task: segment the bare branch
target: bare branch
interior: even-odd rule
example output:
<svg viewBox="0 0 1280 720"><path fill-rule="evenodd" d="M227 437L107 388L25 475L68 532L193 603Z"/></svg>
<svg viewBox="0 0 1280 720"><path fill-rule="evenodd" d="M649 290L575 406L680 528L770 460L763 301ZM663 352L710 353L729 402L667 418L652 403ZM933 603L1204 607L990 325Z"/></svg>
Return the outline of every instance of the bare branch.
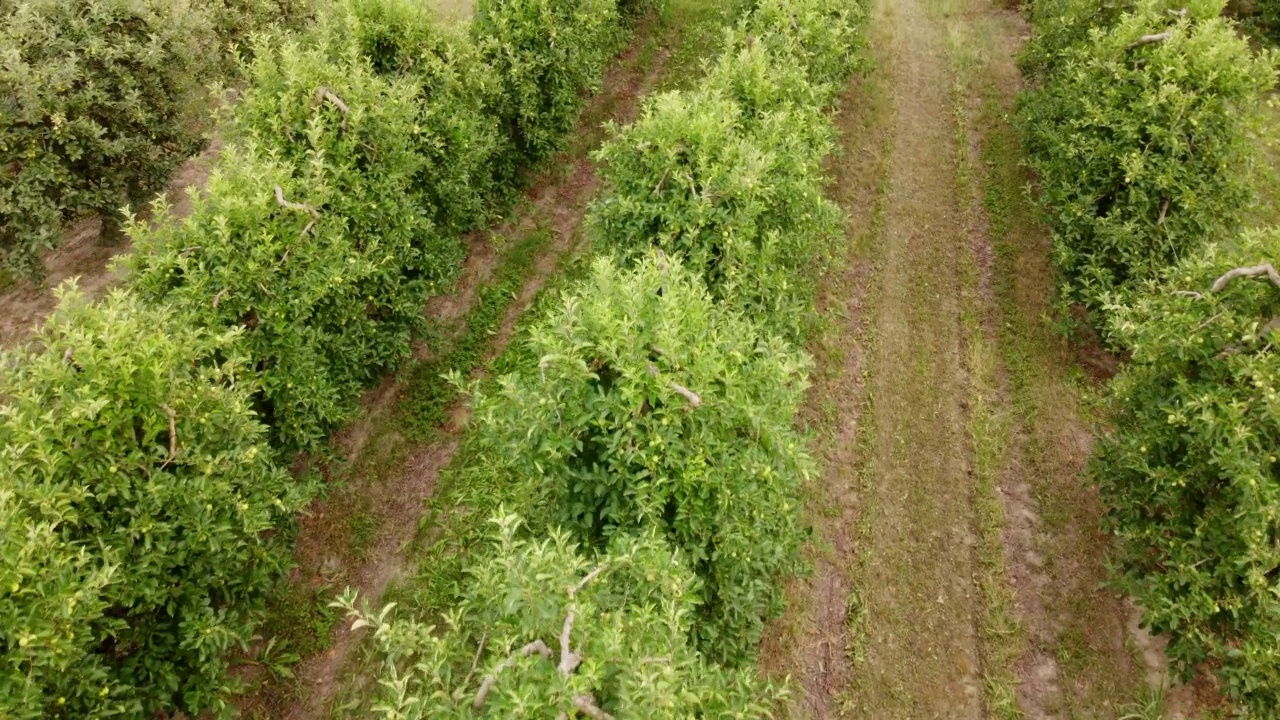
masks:
<svg viewBox="0 0 1280 720"><path fill-rule="evenodd" d="M575 709L594 720L614 720L614 717L600 709L591 695L578 695L573 698L573 705Z"/></svg>
<svg viewBox="0 0 1280 720"><path fill-rule="evenodd" d="M340 127L345 130L347 126L347 117L350 111L348 107L344 101L333 93L327 86L319 86L315 92L311 106L314 109L324 102L327 101L336 107L343 115L343 120Z"/></svg>
<svg viewBox="0 0 1280 720"><path fill-rule="evenodd" d="M1131 50L1146 45L1164 41L1171 37L1171 31L1166 31L1161 33L1145 35L1127 46L1126 50Z"/></svg>
<svg viewBox="0 0 1280 720"><path fill-rule="evenodd" d="M1219 292L1234 279L1241 277L1251 277L1266 274L1274 285L1280 288L1280 273L1270 264L1260 264L1255 266L1239 267L1229 271L1217 279L1212 286L1212 292Z"/></svg>
<svg viewBox="0 0 1280 720"><path fill-rule="evenodd" d="M1197 300L1203 300L1205 296L1201 293L1196 291L1181 290L1171 293L1176 296L1184 296L1191 297Z"/></svg>
<svg viewBox="0 0 1280 720"><path fill-rule="evenodd" d="M569 589L569 597L571 600L575 598L577 594L583 590L585 586L594 580L610 567L609 563L604 563L587 575L582 578L578 583Z"/></svg>
<svg viewBox="0 0 1280 720"><path fill-rule="evenodd" d="M1184 7L1178 10L1168 9L1167 12L1172 16L1183 18L1187 17L1188 9Z"/></svg>
<svg viewBox="0 0 1280 720"><path fill-rule="evenodd" d="M495 667L494 671L484 679L472 704L473 710L479 711L483 708L488 696L501 673L520 659L527 657L536 653L549 660L552 656L552 651L540 639L526 645L510 655Z"/></svg>
<svg viewBox="0 0 1280 720"><path fill-rule="evenodd" d="M558 668L563 675L567 678L576 668L581 663L582 657L571 649L571 633L576 614L576 608L574 604L577 594L583 590L586 586L609 568L609 563L603 563L581 579L573 586L568 589L568 604L565 620L560 637L561 659Z"/></svg>
<svg viewBox="0 0 1280 720"><path fill-rule="evenodd" d="M1170 206L1170 199L1166 198L1162 204L1162 205L1159 217L1157 221L1157 226L1163 225L1166 220L1168 210Z"/></svg>
<svg viewBox="0 0 1280 720"><path fill-rule="evenodd" d="M673 390L684 397L695 408L701 407L702 402L700 395L671 380L668 384Z"/></svg>
<svg viewBox="0 0 1280 720"><path fill-rule="evenodd" d="M75 347L70 345L64 353L62 360L63 363L68 365L72 364L74 357Z"/></svg>
<svg viewBox="0 0 1280 720"><path fill-rule="evenodd" d="M669 381L668 386L677 393L684 397L694 408L700 407L702 403L701 397L696 393L690 390L684 386L674 381ZM651 376L657 378L659 375L659 369L651 363L648 367L648 371Z"/></svg>
<svg viewBox="0 0 1280 720"><path fill-rule="evenodd" d="M161 465L162 469L173 463L177 456L178 452L178 441L176 429L176 413L170 406L162 406L168 416L169 440L169 455Z"/></svg>
<svg viewBox="0 0 1280 720"><path fill-rule="evenodd" d="M484 649L487 638L487 633L483 633L475 654L472 665L460 687L464 688L468 686L477 668L479 660Z"/></svg>
<svg viewBox="0 0 1280 720"><path fill-rule="evenodd" d="M212 306L215 310L218 307L224 295L227 291L227 288L223 288L217 293L213 299Z"/></svg>
<svg viewBox="0 0 1280 720"><path fill-rule="evenodd" d="M319 215L317 210L307 205L298 203L294 203L287 201L284 197L283 189L278 185L274 189L275 197L279 206L289 209L308 213L313 219L318 219Z"/></svg>

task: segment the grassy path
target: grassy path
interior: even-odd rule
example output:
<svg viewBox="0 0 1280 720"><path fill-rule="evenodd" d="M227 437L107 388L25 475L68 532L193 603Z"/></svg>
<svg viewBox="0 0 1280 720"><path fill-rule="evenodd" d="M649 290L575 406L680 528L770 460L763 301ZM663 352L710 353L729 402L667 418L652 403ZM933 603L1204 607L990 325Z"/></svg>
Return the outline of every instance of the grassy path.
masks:
<svg viewBox="0 0 1280 720"><path fill-rule="evenodd" d="M982 0L872 0L870 36L875 69L849 93L841 117L843 156L832 168L831 194L849 211L847 261L827 278L822 304L828 329L812 345L819 364L807 416L825 475L808 502L816 534L810 554L816 572L791 587L791 608L766 639L764 668L797 679L791 717L892 719L957 718L1152 718L1185 716L1190 707L1182 691L1161 699L1148 688L1166 681L1160 647L1137 629L1129 602L1105 587L1107 540L1098 529L1100 509L1084 473L1099 382L1045 320L1051 289L1047 234L1025 197L1021 150L1007 118L1020 82L1014 58L1026 28L1016 14Z"/></svg>

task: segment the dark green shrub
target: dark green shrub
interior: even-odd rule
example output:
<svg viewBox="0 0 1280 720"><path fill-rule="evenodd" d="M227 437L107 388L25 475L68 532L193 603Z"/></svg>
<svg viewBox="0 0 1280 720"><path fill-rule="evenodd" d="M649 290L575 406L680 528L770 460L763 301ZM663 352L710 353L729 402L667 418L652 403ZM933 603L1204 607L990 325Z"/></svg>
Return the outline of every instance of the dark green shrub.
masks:
<svg viewBox="0 0 1280 720"><path fill-rule="evenodd" d="M557 149L575 121L586 92L598 87L607 60L618 50L624 37L615 0L476 0L471 34L503 84L501 100L492 110L502 121L507 136L512 139L522 163L533 163ZM513 163L504 169L503 178L514 178L517 166Z"/></svg>
<svg viewBox="0 0 1280 720"><path fill-rule="evenodd" d="M358 56L332 64L321 50L286 43L275 49L259 48L252 67L253 86L237 105L229 135L243 140L244 148L228 147L203 196L195 199L192 215L181 223L169 222L163 204L157 208L158 222L130 225L137 250L130 260L134 285L148 298L175 304L202 326L218 328L246 325L244 347L261 379L261 411L280 445L290 450L312 446L353 412L360 389L408 355L411 335L423 325L422 303L452 280L462 257L461 241L436 233L413 183L423 163L415 150L416 90L408 80L375 76Z"/></svg>
<svg viewBox="0 0 1280 720"><path fill-rule="evenodd" d="M701 650L714 658L738 662L752 654L766 618L781 609L780 576L794 570L801 537L799 488L812 467L802 442L790 425L806 386L807 358L776 338L760 337L754 327L710 299L700 281L671 260L650 258L626 272L607 259L595 263L590 279L567 296L564 306L531 332L531 354L542 359L540 367L503 378L495 392L475 398L475 420L491 461L502 462L514 481L527 483L528 505L541 514L537 528L563 526L588 547L603 549L614 535L655 527L685 554L704 587L694 623Z"/></svg>
<svg viewBox="0 0 1280 720"><path fill-rule="evenodd" d="M1132 351L1132 359L1111 385L1112 426L1093 465L1107 507L1107 523L1118 538L1118 562L1125 586L1144 608L1146 625L1169 636L1168 655L1185 673L1204 662L1221 676L1229 694L1266 718L1280 705L1280 502L1280 394L1280 355L1275 348L1280 339L1280 275L1216 280L1234 268L1272 262L1280 255L1280 231L1249 234L1230 244L1216 244L1172 269L1164 283L1150 285L1131 305L1110 307L1112 332Z"/></svg>
<svg viewBox="0 0 1280 720"><path fill-rule="evenodd" d="M499 528L493 552L472 569L474 581L462 605L451 612L442 630L411 620L389 619L390 607L376 614L356 611L352 595L341 600L359 627L371 627L383 658L382 691L375 713L386 720L438 720L479 717L530 718L589 716L581 709L591 707L617 717L659 720L674 718L772 718L770 703L781 694L758 678L754 670L726 671L706 662L688 643L689 622L696 603L696 582L678 555L651 533L638 538L618 537L608 552L591 561L581 556L566 534L552 530L541 541L517 538L518 519L506 516L494 520Z"/></svg>
<svg viewBox="0 0 1280 720"><path fill-rule="evenodd" d="M167 183L172 170L201 144L195 122L186 114L202 77L219 52L209 14L186 3L163 0L0 0L5 22L0 25L0 265L32 276L38 274L38 253L59 244L62 220L81 213L98 212L107 220L109 235L120 207L142 202Z"/></svg>
<svg viewBox="0 0 1280 720"><path fill-rule="evenodd" d="M1040 198L1054 231L1054 263L1063 280L1062 303L1098 312L1107 293L1153 277L1177 259L1197 251L1207 241L1233 232L1252 198L1251 173L1253 154L1249 133L1261 96L1275 81L1273 57L1255 55L1227 22L1216 16L1221 4L1209 2L1210 15L1171 16L1156 3L1144 3L1137 12L1119 17L1109 29L1094 31L1086 40L1063 49L1056 70L1021 101L1020 114L1031 165L1040 178Z"/></svg>
<svg viewBox="0 0 1280 720"><path fill-rule="evenodd" d="M101 304L88 304L72 292L42 328L35 346L0 358L7 370L0 376L0 514L7 516L0 560L0 658L1 710L6 718L152 717L178 709L191 714L224 706L225 652L249 641L264 594L289 559L279 533L304 503L303 487L274 462L262 425L253 413L243 367L234 359L237 333L210 333L183 323L166 310L150 308L129 294L117 292Z"/></svg>
<svg viewBox="0 0 1280 720"><path fill-rule="evenodd" d="M639 121L621 130L597 153L610 188L592 208L588 223L599 242L635 258L655 246L679 257L706 282L715 298L727 301L794 338L802 334L812 303L812 267L841 228L839 210L823 196L821 159L831 148L831 127L814 108L779 107L752 117L745 116L741 105L716 88L662 95L648 102Z"/></svg>
<svg viewBox="0 0 1280 720"><path fill-rule="evenodd" d="M401 79L416 86L418 110L413 146L422 163L415 181L434 222L443 231L458 233L478 226L502 206L513 188L502 183L501 171L516 164L515 149L495 109L502 98L502 81L469 37L467 27L438 23L427 5L409 0L348 0L334 5L317 32L336 59L348 56L352 44L378 75Z"/></svg>

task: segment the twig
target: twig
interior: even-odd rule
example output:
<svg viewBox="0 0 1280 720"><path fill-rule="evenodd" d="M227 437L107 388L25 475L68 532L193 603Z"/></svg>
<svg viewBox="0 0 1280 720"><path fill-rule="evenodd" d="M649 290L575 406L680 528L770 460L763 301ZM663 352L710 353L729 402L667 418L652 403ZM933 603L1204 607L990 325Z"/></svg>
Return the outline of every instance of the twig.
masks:
<svg viewBox="0 0 1280 720"><path fill-rule="evenodd" d="M594 720L614 720L613 716L600 709L596 703L595 699L589 695L578 695L573 698L573 705L575 709Z"/></svg>
<svg viewBox="0 0 1280 720"><path fill-rule="evenodd" d="M1127 46L1125 50L1131 50L1146 45L1164 41L1171 37L1171 31L1166 31L1161 33L1145 35Z"/></svg>
<svg viewBox="0 0 1280 720"><path fill-rule="evenodd" d="M227 288L224 288L218 292L213 299L212 306L215 310L219 306L220 302L224 295L227 291Z"/></svg>
<svg viewBox="0 0 1280 720"><path fill-rule="evenodd" d="M1184 296L1191 297L1197 300L1203 300L1205 296L1201 293L1196 291L1181 290L1171 293L1176 296Z"/></svg>
<svg viewBox="0 0 1280 720"><path fill-rule="evenodd" d="M68 365L72 364L74 357L75 347L70 345L64 353L62 360L63 363Z"/></svg>
<svg viewBox="0 0 1280 720"><path fill-rule="evenodd" d="M658 182L655 187L652 194L656 195L660 192L668 177L670 172L670 167L665 169L663 174Z"/></svg>
<svg viewBox="0 0 1280 720"><path fill-rule="evenodd" d="M461 685L464 688L468 686L476 670L487 639L487 632L482 634L472 665L469 671Z"/></svg>
<svg viewBox="0 0 1280 720"><path fill-rule="evenodd" d="M1181 18L1186 18L1188 11L1185 7L1178 10L1168 9L1167 11L1170 15Z"/></svg>
<svg viewBox="0 0 1280 720"><path fill-rule="evenodd" d="M1280 273L1270 264L1261 264L1254 266L1239 267L1225 273L1215 281L1212 287L1212 292L1219 292L1234 279L1241 277L1250 277L1265 274L1269 277L1272 283L1280 288Z"/></svg>
<svg viewBox="0 0 1280 720"><path fill-rule="evenodd" d="M503 660L483 681L472 704L473 710L478 711L482 709L493 686L497 681L499 675L518 660L536 653L549 660L552 656L552 651L539 639L524 646Z"/></svg>
<svg viewBox="0 0 1280 720"><path fill-rule="evenodd" d="M178 442L176 428L176 413L170 406L162 406L168 416L169 440L169 455L161 466L162 469L168 466L176 459L178 452Z"/></svg>
<svg viewBox="0 0 1280 720"><path fill-rule="evenodd" d="M277 184L274 189L275 198L280 206L289 209L308 213L314 220L318 219L319 215L318 211L310 206L304 204L289 202L284 197L283 189Z"/></svg>
<svg viewBox="0 0 1280 720"><path fill-rule="evenodd" d="M1224 313L1220 311L1197 325L1192 331L1192 333L1198 332L1216 320L1222 317Z"/></svg>
<svg viewBox="0 0 1280 720"><path fill-rule="evenodd" d="M1157 226L1161 226L1166 220L1167 214L1170 204L1170 199L1166 198L1162 205L1159 217L1157 222Z"/></svg>
<svg viewBox="0 0 1280 720"><path fill-rule="evenodd" d="M340 127L345 130L347 126L347 117L349 113L349 109L345 102L337 96L326 86L319 86L315 92L312 104L313 109L326 101L334 105L343 114L343 120Z"/></svg>

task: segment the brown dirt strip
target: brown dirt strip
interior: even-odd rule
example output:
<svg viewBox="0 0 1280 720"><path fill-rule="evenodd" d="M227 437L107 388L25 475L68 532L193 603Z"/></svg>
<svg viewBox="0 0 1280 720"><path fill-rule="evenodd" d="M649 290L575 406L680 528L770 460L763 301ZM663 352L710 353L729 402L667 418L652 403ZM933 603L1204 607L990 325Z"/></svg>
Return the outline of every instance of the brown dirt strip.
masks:
<svg viewBox="0 0 1280 720"><path fill-rule="evenodd" d="M429 302L428 311L440 319L462 321L477 301L480 289L490 281L501 259L489 239L494 236L515 237L542 227L552 228L553 240L536 262L515 301L509 306L487 354L497 356L510 340L519 318L564 259L582 249L581 222L600 182L593 163L585 157L573 161L573 170L557 181L549 179L565 158L550 161L549 175L534 183L529 204L517 218L493 230L470 235L467 261L453 294ZM376 509L379 529L364 562L343 572L344 580L365 600L375 606L390 584L401 573L406 549L417 533L427 499L433 494L440 472L451 462L459 446L459 439L469 413L460 402L450 409L448 422L435 441L414 449L400 469L371 489L370 505ZM297 671L296 700L272 715L293 720L308 720L321 716L341 685L343 671L364 634L350 631L347 623L338 623L327 651L304 661ZM612 106L611 120L624 123L636 118L643 94L656 83L670 52L662 49L650 63L639 66L631 61L650 38L642 30L622 59L606 76L602 89L583 113L583 118L596 118L595 106ZM299 566L316 573L333 564L334 548L329 547L326 504L321 501L304 521L296 555ZM401 389L395 381L389 381L368 396L363 418L342 434L338 444L356 453L363 449L371 428L393 407ZM593 129L580 127L577 135Z"/></svg>
<svg viewBox="0 0 1280 720"><path fill-rule="evenodd" d="M44 286L25 280L20 280L0 296L0 347L16 346L31 337L44 318L56 308L57 301L53 289L68 279L77 278L78 289L89 298L101 298L121 279L111 268L111 261L115 256L129 252L130 246L127 241L105 245L101 239L101 219L87 218L74 223L66 232L59 247L41 257L46 276ZM191 213L190 192L195 192L204 187L220 152L221 144L216 138L204 152L187 160L175 175L165 196L172 207L172 217L177 221Z"/></svg>

